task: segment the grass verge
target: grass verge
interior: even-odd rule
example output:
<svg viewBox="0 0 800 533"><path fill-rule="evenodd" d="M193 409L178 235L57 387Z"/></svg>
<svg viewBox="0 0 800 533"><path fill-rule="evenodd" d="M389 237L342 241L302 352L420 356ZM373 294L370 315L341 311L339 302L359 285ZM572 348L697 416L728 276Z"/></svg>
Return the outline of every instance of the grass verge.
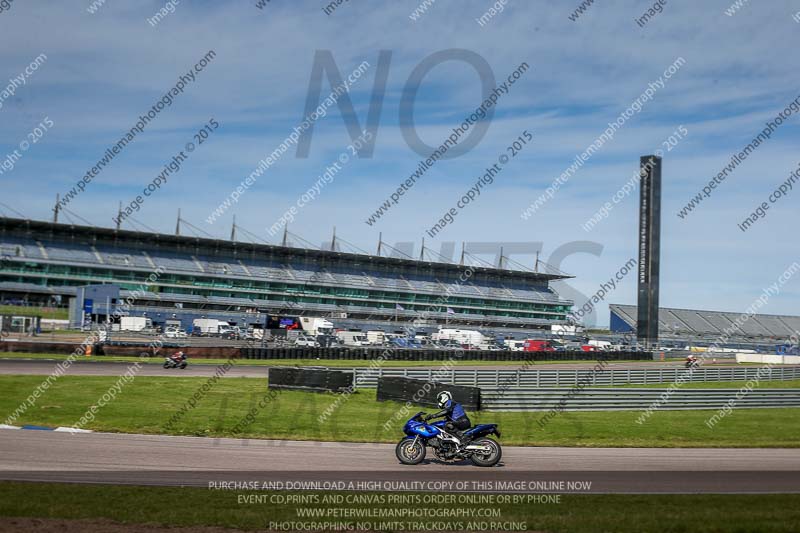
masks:
<svg viewBox="0 0 800 533"><path fill-rule="evenodd" d="M426 409L414 407L403 413L403 403L375 401L375 390L364 390L348 396L290 391L274 392L271 400L264 378L226 378L215 381L203 394L195 407L181 412L182 406L209 382L208 378L166 378L141 376L121 388L115 399L98 410L95 419L84 428L112 432L359 442L396 442L401 435L402 424L416 411ZM739 409L710 429L704 422L717 411L657 411L642 425L635 423L641 411L601 412L564 412L549 421L543 429L538 423L544 412L485 412L469 413L474 423L498 423L502 431L502 442L507 445L607 447L800 447L800 408ZM119 381L117 377L63 376L56 381L13 423L71 427ZM44 376L0 376L0 423L20 406L43 380ZM337 402L336 407L322 423L318 418ZM251 423L241 423L251 409L255 409ZM242 431L233 432L239 424Z"/></svg>
<svg viewBox="0 0 800 533"><path fill-rule="evenodd" d="M710 533L723 531L785 533L800 531L800 495L560 495L558 503L495 503L476 503L465 495L455 504L427 504L389 503L389 493L320 493L304 491L302 495L295 493L217 491L194 488L49 484L2 482L0 486L0 516L73 519L109 519L120 524L157 524L164 527L190 527L213 526L247 530L264 529L274 522L352 524L357 531L356 523L399 522L404 524L391 530L414 530L414 524L439 522L449 524L448 530L477 531L484 527L470 527L471 523L492 522L524 525L526 530L554 533L591 533L604 531L620 533L675 532ZM401 510L408 507L421 508L430 515L425 519L413 518L305 518L300 516L302 509L345 510L376 509ZM443 508L496 510L501 516L490 518L436 518ZM316 496L319 504L270 503L270 497L283 495ZM332 496L378 498L376 503L322 503L325 495ZM417 496L422 500L427 495L415 493L393 495L411 501ZM242 502L249 495L262 497L255 503ZM290 530L318 530L300 526ZM165 502L185 502L173 505Z"/></svg>
<svg viewBox="0 0 800 533"><path fill-rule="evenodd" d="M6 305L0 305L0 315L9 316L19 315L20 316L34 316L51 319L59 319L63 320L68 319L68 310L64 309L47 307L22 306Z"/></svg>

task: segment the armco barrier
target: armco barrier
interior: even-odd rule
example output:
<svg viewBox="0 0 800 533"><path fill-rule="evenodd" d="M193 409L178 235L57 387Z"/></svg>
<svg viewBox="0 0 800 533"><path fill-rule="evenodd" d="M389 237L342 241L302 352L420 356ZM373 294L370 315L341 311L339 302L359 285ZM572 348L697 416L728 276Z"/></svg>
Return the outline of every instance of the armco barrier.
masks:
<svg viewBox="0 0 800 533"><path fill-rule="evenodd" d="M636 368L592 370L559 369L551 370L486 369L396 368L356 368L346 371L354 374L356 388L368 389L376 387L380 377L399 377L478 387L566 387L584 382L588 386L641 385L662 383L685 382L747 381L757 377L762 381L800 379L800 366L788 367L774 367L768 375L758 366L742 367L699 368L691 371L681 367L659 368Z"/></svg>
<svg viewBox="0 0 800 533"><path fill-rule="evenodd" d="M736 353L735 358L737 363L749 363L781 365L796 365L800 364L800 356L796 355L759 354L741 353Z"/></svg>
<svg viewBox="0 0 800 533"><path fill-rule="evenodd" d="M558 352L522 352L487 350L468 350L464 351L432 349L416 349L381 347L341 347L329 348L295 347L293 348L241 348L242 359L309 359L332 360L372 360L381 359L407 361L445 361L451 359L470 361L549 361L553 362L583 360L589 361L601 358L610 361L653 361L653 352L588 352L580 351Z"/></svg>
<svg viewBox="0 0 800 533"><path fill-rule="evenodd" d="M554 408L567 411L634 410L644 410L654 404L658 404L658 410L722 409L731 400L735 401L733 408L763 408L796 407L800 406L800 389L754 389L745 394L739 389L674 389L609 388L603 389L548 388L541 389L510 388L506 389L482 389L481 396L483 409L497 411L547 411Z"/></svg>
<svg viewBox="0 0 800 533"><path fill-rule="evenodd" d="M383 401L390 400L402 402L408 402L438 408L436 398L439 392L446 390L452 393L453 397L468 410L478 410L481 406L481 389L474 387L467 387L428 381L395 377L384 377L377 382L377 401Z"/></svg>
<svg viewBox="0 0 800 533"><path fill-rule="evenodd" d="M682 367L655 368L605 369L599 371L570 369L524 370L512 369L447 369L433 368L427 369L377 368L358 368L348 371L354 374L356 387L365 388L375 388L380 377L401 377L413 379L432 380L453 384L477 387L561 387L585 383L589 386L610 386L630 384L651 384L680 382L706 382L747 381L757 377L761 380L791 380L800 379L800 366L786 367L773 367L768 375L759 367L723 367L688 370Z"/></svg>
<svg viewBox="0 0 800 533"><path fill-rule="evenodd" d="M323 391L344 392L351 389L353 385L353 372L347 372L318 369L286 368L277 367L269 370L269 388L311 391Z"/></svg>

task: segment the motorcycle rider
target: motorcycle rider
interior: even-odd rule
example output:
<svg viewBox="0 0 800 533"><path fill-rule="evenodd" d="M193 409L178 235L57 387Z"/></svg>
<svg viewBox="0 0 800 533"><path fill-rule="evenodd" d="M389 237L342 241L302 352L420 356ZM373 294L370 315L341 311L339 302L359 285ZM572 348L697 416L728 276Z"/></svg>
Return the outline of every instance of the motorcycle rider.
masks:
<svg viewBox="0 0 800 533"><path fill-rule="evenodd" d="M697 364L697 358L694 354L690 354L687 356L686 363L687 367L690 367L696 364Z"/></svg>
<svg viewBox="0 0 800 533"><path fill-rule="evenodd" d="M179 364L186 359L186 355L182 351L179 351L170 356L170 358L177 366Z"/></svg>
<svg viewBox="0 0 800 533"><path fill-rule="evenodd" d="M426 416L425 421L437 418L447 418L445 429L450 433L455 435L459 440L463 437L462 431L471 428L471 423L462 405L454 401L452 395L449 391L442 391L437 396L437 404L442 411Z"/></svg>

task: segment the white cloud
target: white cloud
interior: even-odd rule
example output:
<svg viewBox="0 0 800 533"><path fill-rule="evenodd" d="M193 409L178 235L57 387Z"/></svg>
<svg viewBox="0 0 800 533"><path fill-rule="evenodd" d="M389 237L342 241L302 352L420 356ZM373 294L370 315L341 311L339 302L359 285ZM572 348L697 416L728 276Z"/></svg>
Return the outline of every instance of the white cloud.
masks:
<svg viewBox="0 0 800 533"><path fill-rule="evenodd" d="M488 0L438 4L418 22L408 21L408 6L384 2L380 8L349 2L327 17L317 1L271 3L260 11L250 2L200 5L185 3L153 29L145 22L163 2L107 3L96 15L86 13L86 2L19 4L0 16L0 31L9 45L0 50L0 80L15 76L36 54L47 53L48 63L0 112L0 159L46 114L57 127L8 174L0 176L3 200L35 218L49 218L53 199L81 177L123 131L210 48L218 57L157 121L93 182L71 208L95 223L110 225L118 201L132 197L210 116L223 126L162 192L144 206L139 218L162 231L171 231L177 206L198 225L302 117L315 49L331 49L344 75L365 59L373 66L352 92L359 121L365 122L380 49L393 51L374 159L351 161L336 181L291 228L315 243L328 238L333 223L348 240L371 250L380 230L388 241L420 241L423 232L525 128L537 138L441 239L543 241L549 251L568 241L588 238L579 226L629 178L641 154L652 152L674 128L683 123L691 133L664 161L663 305L737 310L795 258L791 200L775 207L761 224L744 235L734 225L796 165L797 116L790 120L686 221L674 215L785 103L797 96L795 43L800 26L791 20L792 1L755 5L734 17L724 17L725 0L696 4L671 3L643 29L633 22L646 5L605 1L576 23L567 18L571 5L513 2L483 28L473 21L491 5ZM397 126L400 94L412 69L427 55L446 48L467 48L485 56L499 79L525 60L532 68L501 102L488 133L476 150L456 160L439 162L379 225L371 229L362 222L392 190L415 169L420 157L407 147ZM298 160L291 151L211 231L226 236L233 212L241 225L257 232L280 215L350 141L337 109L316 125L309 159ZM434 145L481 99L474 70L454 61L432 70L421 89L416 110L419 135ZM588 295L635 252L637 198L634 194L588 237L604 244L602 257L573 256L565 268L578 277L572 283ZM531 222L520 222L518 214L678 55L688 62L671 81L593 157ZM789 287L770 303L770 312L795 312ZM609 300L634 302L635 290L630 281Z"/></svg>

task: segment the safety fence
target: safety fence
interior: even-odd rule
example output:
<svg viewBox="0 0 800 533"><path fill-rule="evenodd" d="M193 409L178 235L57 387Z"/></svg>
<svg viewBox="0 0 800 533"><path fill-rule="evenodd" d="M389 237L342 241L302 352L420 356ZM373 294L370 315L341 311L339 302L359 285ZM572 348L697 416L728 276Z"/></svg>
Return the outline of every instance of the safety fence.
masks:
<svg viewBox="0 0 800 533"><path fill-rule="evenodd" d="M800 407L800 389L754 389L745 393L740 389L652 389L630 388L578 389L574 388L523 388L489 389L485 388L481 390L481 407L486 410L503 411L548 411L552 409L572 411L643 410L657 403L661 410L721 409L733 400L735 408L761 408Z"/></svg>
<svg viewBox="0 0 800 533"><path fill-rule="evenodd" d="M768 374L758 366L703 368L691 370L680 367L614 369L596 366L588 369L478 369L438 368L422 369L386 368L382 367L353 369L355 386L362 388L375 388L379 377L400 377L468 386L501 388L508 387L557 387L581 384L585 386L608 386L668 383L675 382L710 382L747 381L757 377L761 380L800 380L800 366L773 367Z"/></svg>
<svg viewBox="0 0 800 533"><path fill-rule="evenodd" d="M475 361L569 361L592 360L600 358L610 361L653 361L653 352L628 351L608 352L564 351L554 352L529 352L501 350L459 350L437 349L416 349L385 347L334 347L330 348L308 347L269 348L242 348L241 353L242 359L310 359L333 360L388 360L411 361L445 361L453 359Z"/></svg>

